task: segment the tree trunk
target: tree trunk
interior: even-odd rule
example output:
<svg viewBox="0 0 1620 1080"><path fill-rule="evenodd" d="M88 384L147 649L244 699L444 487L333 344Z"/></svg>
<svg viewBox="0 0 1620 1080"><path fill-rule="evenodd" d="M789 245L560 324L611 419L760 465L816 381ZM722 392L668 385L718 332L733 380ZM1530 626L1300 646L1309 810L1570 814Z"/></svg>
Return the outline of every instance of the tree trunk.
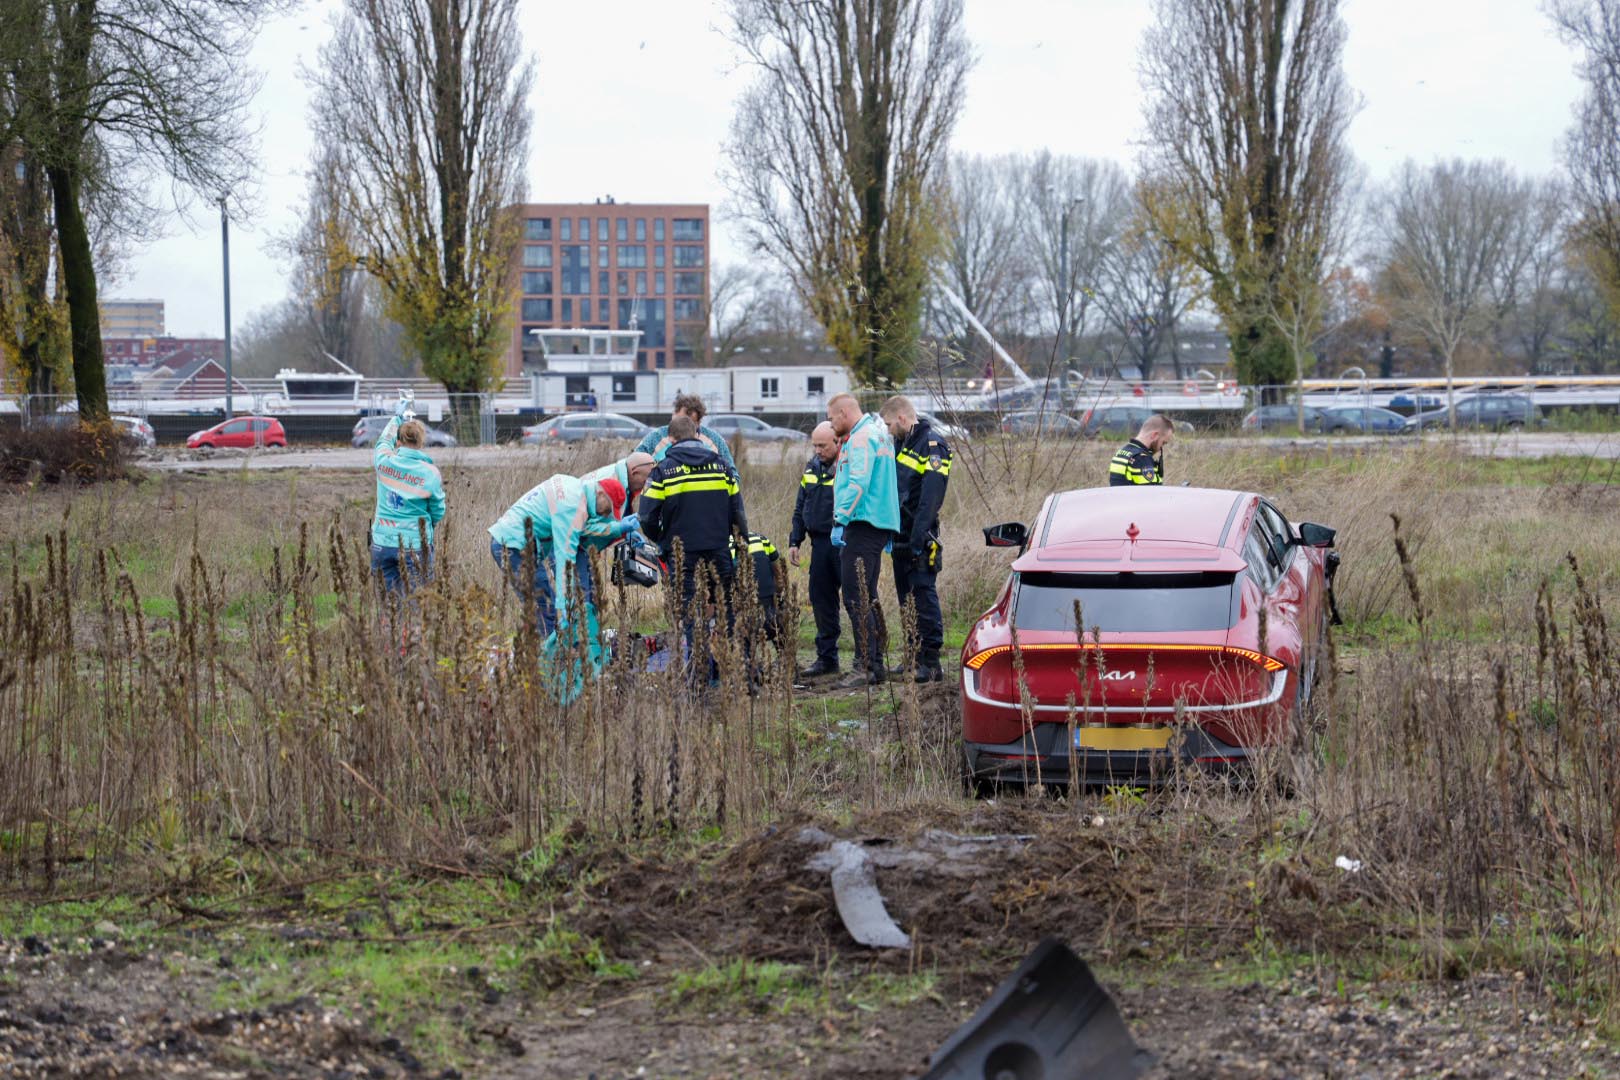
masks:
<svg viewBox="0 0 1620 1080"><path fill-rule="evenodd" d="M92 247L79 201L79 179L74 170L53 166L48 171L52 188L64 290L68 307L71 336L71 354L80 419L89 422L105 420L108 416L105 369L99 323L99 309Z"/></svg>

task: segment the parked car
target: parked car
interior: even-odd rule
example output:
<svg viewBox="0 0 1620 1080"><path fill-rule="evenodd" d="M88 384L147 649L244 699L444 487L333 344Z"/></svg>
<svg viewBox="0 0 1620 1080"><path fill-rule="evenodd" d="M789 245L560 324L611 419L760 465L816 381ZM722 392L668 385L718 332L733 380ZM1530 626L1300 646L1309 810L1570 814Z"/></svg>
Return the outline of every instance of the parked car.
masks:
<svg viewBox="0 0 1620 1080"><path fill-rule="evenodd" d="M1155 414L1155 410L1139 405L1110 405L1093 407L1082 414L1081 421L1085 436L1092 437L1106 435L1111 437L1130 438L1140 430L1142 423ZM1190 434L1194 432L1194 425L1187 421L1171 418L1178 434Z"/></svg>
<svg viewBox="0 0 1620 1080"><path fill-rule="evenodd" d="M1527 396L1515 394L1482 393L1459 399L1456 404L1456 427L1461 428L1497 430L1514 430L1545 425L1546 421L1538 407ZM1451 426L1450 411L1446 406L1422 411L1406 419L1404 431L1414 432L1427 428L1443 429Z"/></svg>
<svg viewBox="0 0 1620 1080"><path fill-rule="evenodd" d="M1422 411L1443 407L1445 403L1444 395L1424 392L1408 391L1396 394L1389 399L1388 408L1405 416L1410 416Z"/></svg>
<svg viewBox="0 0 1620 1080"><path fill-rule="evenodd" d="M362 416L356 423L352 432L352 445L357 448L374 446L391 417L387 415ZM425 425L427 432L427 445L431 448L443 448L456 447L458 443L454 436L438 428Z"/></svg>
<svg viewBox="0 0 1620 1080"><path fill-rule="evenodd" d="M524 445L552 445L590 440L619 441L637 441L649 430L649 426L629 417L612 413L569 413L552 417L538 424L523 428L520 442Z"/></svg>
<svg viewBox="0 0 1620 1080"><path fill-rule="evenodd" d="M1241 425L1245 431L1258 432L1272 432L1301 431L1299 406L1292 404L1262 405L1244 416ZM1305 405L1303 433L1327 434L1346 429L1345 421L1328 415L1323 409Z"/></svg>
<svg viewBox="0 0 1620 1080"><path fill-rule="evenodd" d="M150 449L156 446L155 430L144 418L126 415L113 415L110 419L120 428L123 436L131 445L141 449Z"/></svg>
<svg viewBox="0 0 1620 1080"><path fill-rule="evenodd" d="M1053 412L1021 411L1004 414L1000 423L1000 430L1003 434L1024 435L1050 435L1080 437L1085 433L1080 422L1065 414Z"/></svg>
<svg viewBox="0 0 1620 1080"><path fill-rule="evenodd" d="M1032 523L1004 523L984 530L988 546L1020 548L998 599L969 632L961 655L960 702L967 777L976 783L1066 782L1070 775L1071 746L1081 781L1117 783L1163 776L1174 754L1190 766L1239 769L1263 747L1288 747L1296 717L1306 717L1326 646L1332 578L1338 563L1330 527L1292 523L1263 495L1227 490L1169 487L1151 493L1120 487L1099 487L1049 494ZM1024 708L1033 709L1034 727L1026 726ZM1015 631L1021 655L1017 665L1012 651ZM1086 631L1076 638L1077 609ZM1021 699L1020 672L1030 700Z"/></svg>
<svg viewBox="0 0 1620 1080"><path fill-rule="evenodd" d="M746 441L767 441L774 442L807 440L808 436L798 430L770 425L756 417L742 414L721 414L706 417L703 424L729 440L739 435Z"/></svg>
<svg viewBox="0 0 1620 1080"><path fill-rule="evenodd" d="M968 441L970 437L969 432L962 426L941 421L936 415L920 410L917 413L918 419L925 421L929 424L932 430L954 445Z"/></svg>
<svg viewBox="0 0 1620 1080"><path fill-rule="evenodd" d="M1377 407L1330 407L1321 411L1339 424L1337 430L1376 434L1401 433L1407 420L1405 416L1388 409Z"/></svg>
<svg viewBox="0 0 1620 1080"><path fill-rule="evenodd" d="M191 449L281 447L287 446L286 434L279 420L268 417L238 417L223 421L209 428L194 433L187 438L186 446Z"/></svg>

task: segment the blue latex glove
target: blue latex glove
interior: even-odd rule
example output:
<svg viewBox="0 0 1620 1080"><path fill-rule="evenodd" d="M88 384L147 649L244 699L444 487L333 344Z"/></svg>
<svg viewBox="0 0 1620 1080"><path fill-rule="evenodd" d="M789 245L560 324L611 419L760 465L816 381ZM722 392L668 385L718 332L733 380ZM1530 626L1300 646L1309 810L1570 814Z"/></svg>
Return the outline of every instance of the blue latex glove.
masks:
<svg viewBox="0 0 1620 1080"><path fill-rule="evenodd" d="M620 523L625 526L630 532L639 532L639 516L635 513L625 514Z"/></svg>
<svg viewBox="0 0 1620 1080"><path fill-rule="evenodd" d="M634 550L640 551L650 546L650 540L637 528L626 534L625 539L629 546Z"/></svg>
<svg viewBox="0 0 1620 1080"><path fill-rule="evenodd" d="M885 545L883 552L885 554L892 554L894 547L893 541L891 538Z"/></svg>
<svg viewBox="0 0 1620 1080"><path fill-rule="evenodd" d="M844 546L844 526L835 524L830 534L830 541L832 546L840 548Z"/></svg>
<svg viewBox="0 0 1620 1080"><path fill-rule="evenodd" d="M393 414L396 418L404 419L411 410L411 402L404 398L402 398L395 403Z"/></svg>

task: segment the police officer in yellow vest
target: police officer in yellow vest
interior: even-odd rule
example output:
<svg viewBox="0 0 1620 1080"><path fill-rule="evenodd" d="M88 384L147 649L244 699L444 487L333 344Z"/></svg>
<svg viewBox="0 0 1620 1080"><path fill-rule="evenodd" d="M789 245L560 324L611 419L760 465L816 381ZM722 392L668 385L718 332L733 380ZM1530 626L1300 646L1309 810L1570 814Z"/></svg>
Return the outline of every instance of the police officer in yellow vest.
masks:
<svg viewBox="0 0 1620 1080"><path fill-rule="evenodd" d="M1144 421L1137 435L1117 451L1109 465L1109 482L1111 486L1158 485L1163 484L1163 448L1173 438L1174 428L1172 421L1162 414L1155 414Z"/></svg>
<svg viewBox="0 0 1620 1080"><path fill-rule="evenodd" d="M833 516L833 488L840 441L830 422L824 421L816 426L811 437L812 454L803 471L795 504L789 538L789 560L795 568L801 564L801 546L807 538L810 542L808 594L816 628L816 662L796 672L799 678L812 678L839 673L838 644L840 629L840 551L831 544L830 535L835 523Z"/></svg>

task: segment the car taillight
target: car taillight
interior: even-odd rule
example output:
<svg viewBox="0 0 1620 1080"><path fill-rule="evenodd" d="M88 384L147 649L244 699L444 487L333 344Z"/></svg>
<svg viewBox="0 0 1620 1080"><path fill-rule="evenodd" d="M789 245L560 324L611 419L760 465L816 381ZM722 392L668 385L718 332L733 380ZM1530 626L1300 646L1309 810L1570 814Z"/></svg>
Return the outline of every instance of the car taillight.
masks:
<svg viewBox="0 0 1620 1080"><path fill-rule="evenodd" d="M1270 672L1279 671L1285 666L1282 661L1257 651L1234 646L1173 643L1100 643L1089 641L1078 644L1063 642L1025 644L1020 647L1022 652L1053 651L1101 651L1190 652L1215 653L1248 661ZM1011 645L998 645L979 651L963 663L965 667L977 671L996 656L1013 651Z"/></svg>

